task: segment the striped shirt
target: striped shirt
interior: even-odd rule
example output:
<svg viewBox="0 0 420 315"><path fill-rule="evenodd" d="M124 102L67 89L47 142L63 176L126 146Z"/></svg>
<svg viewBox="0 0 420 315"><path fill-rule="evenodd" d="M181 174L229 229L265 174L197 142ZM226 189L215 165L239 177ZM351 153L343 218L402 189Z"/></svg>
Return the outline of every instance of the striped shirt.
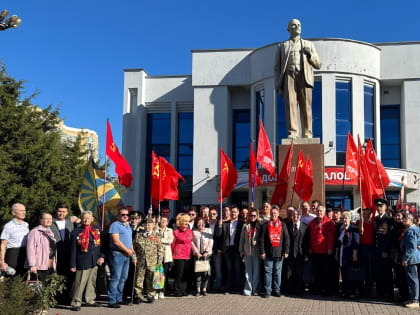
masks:
<svg viewBox="0 0 420 315"><path fill-rule="evenodd" d="M7 240L7 249L11 248L15 248L26 247L27 236L29 232L29 228L27 222L18 223L13 219L5 225L0 237L1 240Z"/></svg>

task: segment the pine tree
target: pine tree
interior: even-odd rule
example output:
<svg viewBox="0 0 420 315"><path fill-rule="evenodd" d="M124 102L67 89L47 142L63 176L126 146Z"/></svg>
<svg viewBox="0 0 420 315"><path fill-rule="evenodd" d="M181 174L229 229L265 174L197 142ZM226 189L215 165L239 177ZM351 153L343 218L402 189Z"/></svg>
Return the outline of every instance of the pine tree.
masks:
<svg viewBox="0 0 420 315"><path fill-rule="evenodd" d="M19 202L26 206L28 221L33 224L37 224L39 214L43 212L53 212L59 203L68 203L72 211L78 213L78 195L82 181L84 164L86 163L85 154L80 145L80 138L73 142L62 142L57 125L59 121L59 111L49 106L43 110L31 103L35 94L28 97L22 97L24 89L23 81L18 81L8 75L3 64L0 63L0 227L12 217L10 211L12 203Z"/></svg>

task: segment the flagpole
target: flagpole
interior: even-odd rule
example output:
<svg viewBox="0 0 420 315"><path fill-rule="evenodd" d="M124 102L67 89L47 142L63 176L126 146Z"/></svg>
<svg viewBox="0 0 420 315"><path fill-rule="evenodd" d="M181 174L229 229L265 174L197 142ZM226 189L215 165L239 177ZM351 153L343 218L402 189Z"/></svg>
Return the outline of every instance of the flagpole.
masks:
<svg viewBox="0 0 420 315"><path fill-rule="evenodd" d="M222 165L221 152L220 154L220 212L219 217L221 221L222 219L222 203L223 205L222 193L223 189L222 188Z"/></svg>
<svg viewBox="0 0 420 315"><path fill-rule="evenodd" d="M161 193L161 172L162 172L161 168L160 157L159 158L159 195L158 200L159 198L158 203L158 217L160 217L160 209Z"/></svg>
<svg viewBox="0 0 420 315"><path fill-rule="evenodd" d="M254 201L255 187L257 172L257 162L255 158L255 164L254 175L252 185L252 203L254 203Z"/></svg>
<svg viewBox="0 0 420 315"><path fill-rule="evenodd" d="M360 190L359 188L360 196L360 231L362 236L364 232L363 223L363 201L362 192L361 173L361 152L362 148L359 147L360 141L360 139L358 139L358 179Z"/></svg>
<svg viewBox="0 0 420 315"><path fill-rule="evenodd" d="M377 157L375 152L374 154L375 160L375 164L378 174L383 192L383 196L386 201L387 199L383 183L381 175L379 171L379 168L377 162ZM372 144L372 148L373 150L373 146Z"/></svg>
<svg viewBox="0 0 420 315"><path fill-rule="evenodd" d="M104 222L105 204L105 191L106 187L107 171L107 155L105 155L105 174L104 179L103 192L103 196L102 200L103 204L102 209L101 226L101 231L105 230L104 229Z"/></svg>

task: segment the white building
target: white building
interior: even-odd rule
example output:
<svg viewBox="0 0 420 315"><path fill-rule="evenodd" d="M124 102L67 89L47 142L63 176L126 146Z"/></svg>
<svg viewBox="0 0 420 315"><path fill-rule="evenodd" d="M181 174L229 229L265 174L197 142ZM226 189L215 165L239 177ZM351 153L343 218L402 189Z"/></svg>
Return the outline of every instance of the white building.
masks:
<svg viewBox="0 0 420 315"><path fill-rule="evenodd" d="M126 69L124 78L123 133L123 153L132 167L134 178L133 184L124 198L126 203L142 210L150 204L150 154L152 147L157 154L166 157L188 180L182 191L184 203L180 202L177 206L193 204L217 204L217 176L219 172L219 146L223 149L241 171L237 187L231 197L231 202L248 201L247 176L250 139L255 141L257 130L257 119L261 107L265 128L274 149L287 134L284 119L283 101L274 91L273 66L276 43L259 48L245 49L192 50L192 75L149 76L144 69ZM420 134L417 129L420 121L420 42L403 42L374 44L345 39L319 38L312 39L322 62L322 68L314 73L316 82L313 93L313 121L314 137L320 137L325 149L326 181L326 200L333 204L342 198L342 186L333 180L344 163L347 131L362 139L373 138L376 151L389 172L392 182L387 192L390 199L398 197L401 175L405 176L406 202L417 202L420 164ZM346 208L359 206L359 195L354 185L345 185ZM271 186L261 186L256 193L257 205L270 196Z"/></svg>

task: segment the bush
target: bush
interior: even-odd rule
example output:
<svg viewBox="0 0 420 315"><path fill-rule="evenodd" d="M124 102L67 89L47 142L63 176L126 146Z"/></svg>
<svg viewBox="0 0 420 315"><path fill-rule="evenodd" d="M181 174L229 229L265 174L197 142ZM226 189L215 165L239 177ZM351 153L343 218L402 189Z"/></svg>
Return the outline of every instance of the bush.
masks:
<svg viewBox="0 0 420 315"><path fill-rule="evenodd" d="M27 287L21 277L7 278L3 278L0 282L0 309L2 315L18 315L35 314L55 306L56 304L55 296L63 291L65 287L65 277L56 274L52 274L44 281L44 285L42 289L38 291L35 291Z"/></svg>

